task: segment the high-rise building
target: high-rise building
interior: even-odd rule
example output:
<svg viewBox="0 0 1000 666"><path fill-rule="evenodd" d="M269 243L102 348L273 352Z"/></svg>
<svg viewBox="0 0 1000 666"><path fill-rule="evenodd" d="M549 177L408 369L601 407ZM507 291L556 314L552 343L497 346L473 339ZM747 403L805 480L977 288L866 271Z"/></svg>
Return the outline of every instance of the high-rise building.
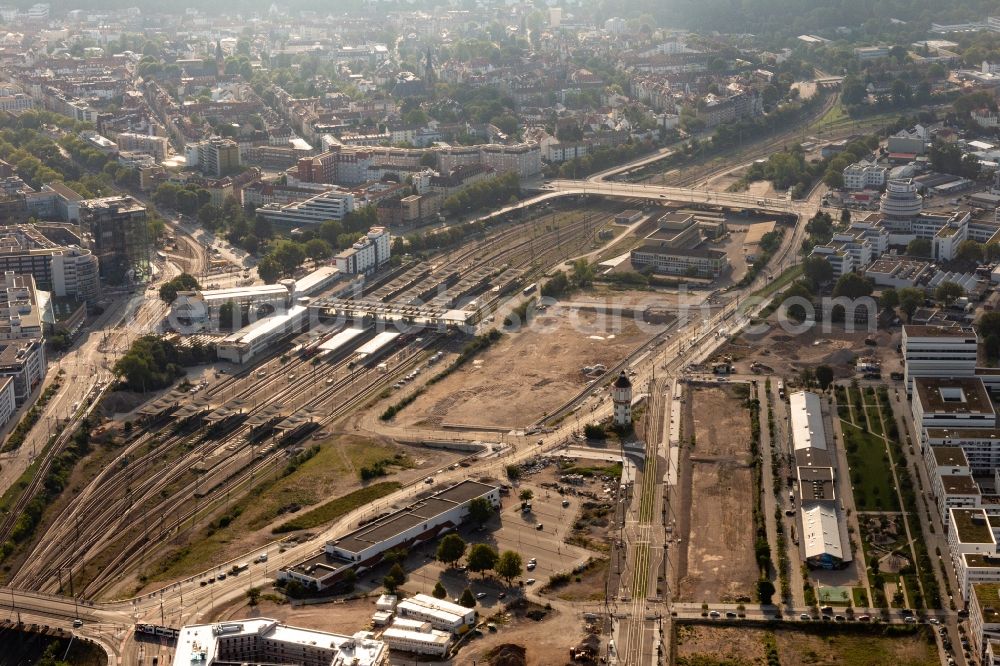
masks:
<svg viewBox="0 0 1000 666"><path fill-rule="evenodd" d="M228 175L239 169L240 163L239 145L230 139L215 136L206 140L190 144L186 148L187 166L197 167L203 175L218 177Z"/></svg>
<svg viewBox="0 0 1000 666"><path fill-rule="evenodd" d="M150 263L151 242L145 206L129 196L117 196L82 201L80 205L81 226L91 236L93 249L98 258L101 278L109 284L122 284L148 272Z"/></svg>

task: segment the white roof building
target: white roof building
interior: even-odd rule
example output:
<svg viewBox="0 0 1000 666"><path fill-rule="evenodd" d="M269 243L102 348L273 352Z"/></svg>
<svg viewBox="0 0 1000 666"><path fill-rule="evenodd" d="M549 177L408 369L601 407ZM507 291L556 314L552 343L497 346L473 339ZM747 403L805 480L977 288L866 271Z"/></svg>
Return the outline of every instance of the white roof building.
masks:
<svg viewBox="0 0 1000 666"><path fill-rule="evenodd" d="M801 509L803 528L803 544L807 562L820 564L824 559L833 558L843 561L844 553L840 535L839 521L835 507L822 503L815 503Z"/></svg>
<svg viewBox="0 0 1000 666"><path fill-rule="evenodd" d="M822 418L821 405L819 396L811 392L800 391L793 393L789 396L791 429L793 441L793 447L795 451L807 448L827 449L825 431Z"/></svg>
<svg viewBox="0 0 1000 666"><path fill-rule="evenodd" d="M388 660L388 648L384 642L368 638L364 634L349 636L287 626L267 617L215 624L191 625L181 628L172 666L209 666L226 663L294 663L303 666L383 666Z"/></svg>

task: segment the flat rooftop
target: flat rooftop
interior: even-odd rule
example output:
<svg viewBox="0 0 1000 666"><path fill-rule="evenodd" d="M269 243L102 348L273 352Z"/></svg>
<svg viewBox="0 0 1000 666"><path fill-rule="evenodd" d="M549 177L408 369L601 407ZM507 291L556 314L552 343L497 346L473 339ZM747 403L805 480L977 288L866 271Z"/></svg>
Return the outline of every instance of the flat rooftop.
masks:
<svg viewBox="0 0 1000 666"><path fill-rule="evenodd" d="M942 475L941 480L946 493L954 495L980 495L981 493L978 485L973 478L971 474L963 475Z"/></svg>
<svg viewBox="0 0 1000 666"><path fill-rule="evenodd" d="M797 471L799 479L799 487L801 501L812 501L835 500L834 475L832 467L798 467Z"/></svg>
<svg viewBox="0 0 1000 666"><path fill-rule="evenodd" d="M995 415L994 408L981 378L977 377L964 377L940 378L918 377L913 380L917 396L925 413L960 414L984 414Z"/></svg>
<svg viewBox="0 0 1000 666"><path fill-rule="evenodd" d="M914 325L907 324L903 326L903 332L908 337L934 337L939 338L943 337L962 338L975 337L975 333L973 329L964 327L956 326Z"/></svg>
<svg viewBox="0 0 1000 666"><path fill-rule="evenodd" d="M972 568L1000 568L1000 555L994 556L976 553L965 553L963 556L966 566Z"/></svg>
<svg viewBox="0 0 1000 666"><path fill-rule="evenodd" d="M968 467L968 461L964 451L960 446L932 446L931 448L937 465L943 467L947 466L952 467Z"/></svg>
<svg viewBox="0 0 1000 666"><path fill-rule="evenodd" d="M929 438L936 439L967 440L975 440L996 439L1000 438L1000 429L988 428L925 428ZM933 447L936 449L949 447Z"/></svg>
<svg viewBox="0 0 1000 666"><path fill-rule="evenodd" d="M381 641L283 625L276 620L265 618L255 618L214 624L188 625L180 630L173 662L174 666L189 666L193 664L211 664L221 656L218 642L220 638L261 636L270 640L290 645L304 646L314 649L327 649L333 652L330 664L354 664L358 666L377 666L382 663L387 652L387 646ZM278 657L266 650L261 650L261 654L255 656L254 663L273 663Z"/></svg>
<svg viewBox="0 0 1000 666"><path fill-rule="evenodd" d="M993 624L1000 623L1000 583L981 583L972 585L973 592L978 604L980 612L983 622Z"/></svg>
<svg viewBox="0 0 1000 666"><path fill-rule="evenodd" d="M430 520L452 509L457 505L486 494L497 487L471 480L466 480L401 509L328 543L346 552L359 553L378 543L388 540L398 534Z"/></svg>
<svg viewBox="0 0 1000 666"><path fill-rule="evenodd" d="M967 544L976 543L988 544L995 543L989 523L984 510L976 509L951 508L952 521L960 541Z"/></svg>

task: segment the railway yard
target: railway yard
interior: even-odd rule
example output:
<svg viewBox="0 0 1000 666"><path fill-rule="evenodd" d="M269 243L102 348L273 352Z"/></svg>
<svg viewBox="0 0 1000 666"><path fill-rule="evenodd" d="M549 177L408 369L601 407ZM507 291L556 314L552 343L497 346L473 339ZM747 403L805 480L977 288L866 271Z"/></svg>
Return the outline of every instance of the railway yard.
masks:
<svg viewBox="0 0 1000 666"><path fill-rule="evenodd" d="M339 434L330 427L346 416L382 399L394 400L407 375L429 376L435 358L440 369L448 366L464 344L455 332L433 329L379 338L373 327L360 324L361 332L336 349L319 349L319 343L331 339L345 327L338 315L319 312L317 325L246 368L223 364L202 374L205 379L189 391L176 389L151 400L130 414L116 415L115 450L100 449L100 472L70 490L71 496L48 510L42 528L9 579L16 586L94 598L128 596L139 591L211 528L225 521L229 509L252 490L285 474L290 462L315 444ZM569 212L547 209L530 221L493 232L430 262L405 265L392 277L375 282L356 300L388 303L400 309L420 304L426 308L475 307L479 318L489 316L508 295L562 260L594 248L598 232L622 206L605 204ZM427 466L452 460L436 453L422 462ZM372 354L359 354L357 350L374 341ZM621 345L636 342L624 335Z"/></svg>

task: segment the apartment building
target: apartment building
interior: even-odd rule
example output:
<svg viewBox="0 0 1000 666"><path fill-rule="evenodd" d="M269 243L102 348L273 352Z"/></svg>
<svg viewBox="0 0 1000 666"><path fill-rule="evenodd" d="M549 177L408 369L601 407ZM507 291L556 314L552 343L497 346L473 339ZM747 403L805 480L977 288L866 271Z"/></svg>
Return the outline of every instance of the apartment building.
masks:
<svg viewBox="0 0 1000 666"><path fill-rule="evenodd" d="M197 167L203 175L219 178L238 170L240 165L239 145L234 140L218 137L212 137L206 140L186 145L187 166L192 167Z"/></svg>
<svg viewBox="0 0 1000 666"><path fill-rule="evenodd" d="M889 169L884 166L880 166L872 162L862 160L844 168L843 173L844 189L850 190L879 189L885 185Z"/></svg>
<svg viewBox="0 0 1000 666"><path fill-rule="evenodd" d="M335 255L334 262L337 270L344 274L366 274L374 271L389 261L391 252L391 235L386 227L372 227L367 234L363 236L349 248Z"/></svg>

